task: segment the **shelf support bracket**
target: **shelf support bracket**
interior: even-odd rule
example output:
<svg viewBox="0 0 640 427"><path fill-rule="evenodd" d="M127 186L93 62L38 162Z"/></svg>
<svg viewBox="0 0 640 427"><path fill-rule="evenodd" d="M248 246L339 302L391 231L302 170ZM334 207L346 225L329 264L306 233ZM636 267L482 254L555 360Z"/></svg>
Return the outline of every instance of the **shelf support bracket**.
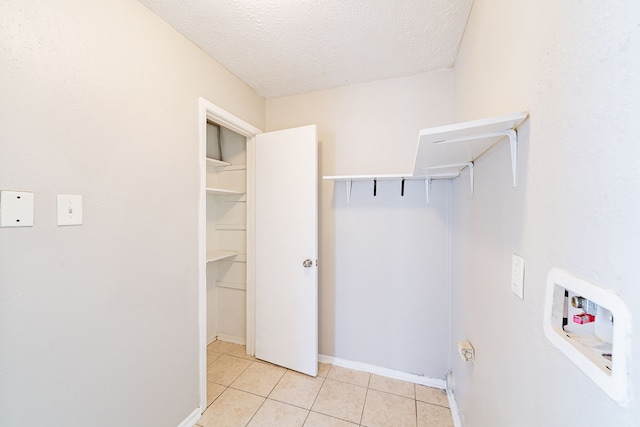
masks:
<svg viewBox="0 0 640 427"><path fill-rule="evenodd" d="M513 183L513 188L516 189L517 165L517 159L518 143L517 132L512 129L504 130L504 134L509 137L510 142L511 154L512 173Z"/></svg>
<svg viewBox="0 0 640 427"><path fill-rule="evenodd" d="M346 195L347 203L349 203L351 199L351 198L352 181L348 180L346 182L345 180L346 191Z"/></svg>
<svg viewBox="0 0 640 427"><path fill-rule="evenodd" d="M472 162L468 162L467 165L468 169L469 167L470 185L470 190L471 196L473 199L474 193L474 163Z"/></svg>
<svg viewBox="0 0 640 427"><path fill-rule="evenodd" d="M425 180L425 181L426 201L428 205L430 203L430 199L431 187L432 179L431 177L427 177Z"/></svg>

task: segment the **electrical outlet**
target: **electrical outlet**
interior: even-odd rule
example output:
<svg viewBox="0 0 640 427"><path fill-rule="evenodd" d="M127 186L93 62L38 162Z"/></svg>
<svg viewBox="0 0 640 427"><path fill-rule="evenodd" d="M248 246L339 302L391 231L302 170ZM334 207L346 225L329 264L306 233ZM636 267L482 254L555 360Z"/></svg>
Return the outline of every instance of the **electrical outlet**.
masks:
<svg viewBox="0 0 640 427"><path fill-rule="evenodd" d="M466 341L459 341L457 344L459 354L462 360L466 362L475 362L475 352L473 347L470 342Z"/></svg>
<svg viewBox="0 0 640 427"><path fill-rule="evenodd" d="M520 299L524 299L524 259L513 253L512 262L511 289L513 293L517 295Z"/></svg>

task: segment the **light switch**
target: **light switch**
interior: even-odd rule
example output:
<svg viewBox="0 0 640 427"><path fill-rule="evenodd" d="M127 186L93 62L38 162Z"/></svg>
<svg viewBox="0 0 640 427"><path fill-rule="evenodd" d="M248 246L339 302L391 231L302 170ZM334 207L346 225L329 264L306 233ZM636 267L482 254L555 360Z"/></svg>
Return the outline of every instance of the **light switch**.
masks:
<svg viewBox="0 0 640 427"><path fill-rule="evenodd" d="M26 227L33 226L34 212L34 192L8 191L0 191L0 227Z"/></svg>
<svg viewBox="0 0 640 427"><path fill-rule="evenodd" d="M81 225L83 221L82 195L57 195L57 211L58 225Z"/></svg>
<svg viewBox="0 0 640 427"><path fill-rule="evenodd" d="M511 289L520 299L524 299L524 259L516 254L513 254L512 261Z"/></svg>

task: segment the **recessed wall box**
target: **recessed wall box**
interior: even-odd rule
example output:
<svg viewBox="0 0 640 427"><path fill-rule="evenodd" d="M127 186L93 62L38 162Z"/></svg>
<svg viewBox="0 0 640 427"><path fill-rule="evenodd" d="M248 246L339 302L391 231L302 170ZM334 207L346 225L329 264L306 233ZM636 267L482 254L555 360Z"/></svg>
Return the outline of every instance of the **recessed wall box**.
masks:
<svg viewBox="0 0 640 427"><path fill-rule="evenodd" d="M630 393L628 380L631 345L631 318L626 306L616 293L578 278L561 269L551 269L547 276L547 282L544 321L544 331L549 340L559 349L614 400L623 405L627 404L630 399Z"/></svg>

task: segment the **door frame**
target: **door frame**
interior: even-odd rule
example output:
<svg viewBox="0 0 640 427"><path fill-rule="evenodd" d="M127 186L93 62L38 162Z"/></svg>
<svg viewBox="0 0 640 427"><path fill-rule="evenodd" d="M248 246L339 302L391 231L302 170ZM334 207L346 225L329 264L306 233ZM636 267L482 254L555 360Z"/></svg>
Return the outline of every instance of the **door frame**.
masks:
<svg viewBox="0 0 640 427"><path fill-rule="evenodd" d="M247 188L246 199L247 232L246 257L247 272L246 287L246 343L247 353L251 355L255 354L255 265L254 260L255 244L255 212L254 208L255 196L255 136L263 131L259 129L205 99L200 96L199 101L198 123L199 127L199 146L198 233L198 312L199 346L200 413L207 408L207 335L206 331L207 323L207 309L206 298L207 294L206 267L206 144L207 120L212 121L226 128L246 137Z"/></svg>

